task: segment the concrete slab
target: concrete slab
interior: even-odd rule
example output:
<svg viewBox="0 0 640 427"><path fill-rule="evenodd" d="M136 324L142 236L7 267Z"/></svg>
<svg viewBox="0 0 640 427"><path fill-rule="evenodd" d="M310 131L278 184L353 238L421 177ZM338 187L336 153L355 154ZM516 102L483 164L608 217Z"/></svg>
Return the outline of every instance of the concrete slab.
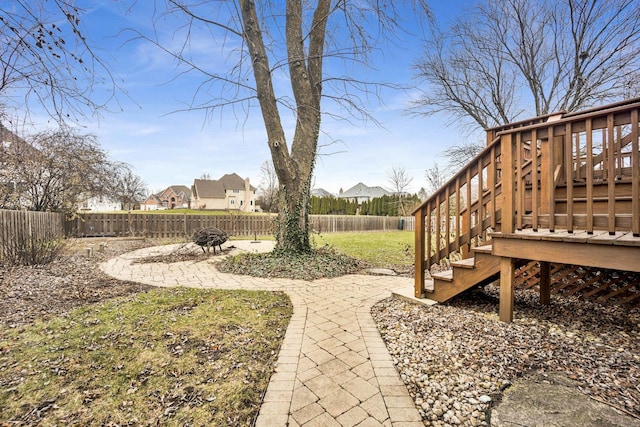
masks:
<svg viewBox="0 0 640 427"><path fill-rule="evenodd" d="M393 289L391 294L395 297L403 299L413 303L421 304L425 305L430 306L437 304L437 301L432 300L427 298L416 298L414 295L414 288L410 287L402 286L404 287Z"/></svg>

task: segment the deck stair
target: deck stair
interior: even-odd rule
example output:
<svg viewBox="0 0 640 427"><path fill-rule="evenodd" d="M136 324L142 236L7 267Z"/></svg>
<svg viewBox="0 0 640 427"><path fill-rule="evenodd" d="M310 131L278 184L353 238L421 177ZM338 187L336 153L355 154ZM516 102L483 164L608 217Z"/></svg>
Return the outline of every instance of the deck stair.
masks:
<svg viewBox="0 0 640 427"><path fill-rule="evenodd" d="M595 268L640 273L640 97L579 112L559 112L487 129L487 146L412 212L415 218L415 265L414 298L426 297L432 300L445 301L469 288L500 278L499 319L507 322L513 319L514 289L517 285L518 269L526 261L537 262L541 304L549 304L551 293L579 288L585 290L585 297L596 296L603 301L615 299L624 303L637 301L637 280L609 281L583 279L585 272ZM451 271L434 273L427 281L427 274L436 266L449 263ZM554 275L551 266L558 264L575 266ZM583 283L598 282L598 287L592 289ZM452 261L461 256L463 261Z"/></svg>
<svg viewBox="0 0 640 427"><path fill-rule="evenodd" d="M452 269L432 274L432 278L427 280L425 284L426 297L434 301L443 302L448 300L458 294L478 285L483 285L498 279L500 269L499 258L491 255L491 245L486 245L473 248L471 257L457 261L451 262Z"/></svg>

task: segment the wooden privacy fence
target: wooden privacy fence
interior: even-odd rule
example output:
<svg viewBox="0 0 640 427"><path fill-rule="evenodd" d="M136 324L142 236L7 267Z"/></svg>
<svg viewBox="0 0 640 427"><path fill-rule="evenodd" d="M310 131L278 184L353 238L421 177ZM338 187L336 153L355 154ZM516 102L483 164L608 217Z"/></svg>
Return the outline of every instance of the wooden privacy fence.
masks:
<svg viewBox="0 0 640 427"><path fill-rule="evenodd" d="M191 236L195 231L208 227L218 227L233 236L246 236L273 234L275 216L239 215L204 215L172 214L139 214L135 213L125 214L81 213L73 220L67 223L67 235L78 237L116 237L135 236L159 238L167 238Z"/></svg>
<svg viewBox="0 0 640 427"><path fill-rule="evenodd" d="M40 212L5 210L0 210L0 260L7 260L12 261L23 258L27 252L37 251L42 247L48 245L52 242L64 238L65 232L64 215L60 213Z"/></svg>
<svg viewBox="0 0 640 427"><path fill-rule="evenodd" d="M218 227L233 236L269 235L274 233L276 215L208 215L178 214L155 214L135 213L125 214L81 213L74 220L67 222L67 235L78 237L89 237L93 236L112 237L137 236L163 238L191 236L194 232L206 227ZM413 231L414 217L389 217L322 215L312 215L310 219L312 230L322 233L359 231L388 231L401 229Z"/></svg>
<svg viewBox="0 0 640 427"><path fill-rule="evenodd" d="M367 216L340 215L311 215L310 218L312 230L319 233L349 232L368 231L387 231L400 230L413 231L414 217Z"/></svg>

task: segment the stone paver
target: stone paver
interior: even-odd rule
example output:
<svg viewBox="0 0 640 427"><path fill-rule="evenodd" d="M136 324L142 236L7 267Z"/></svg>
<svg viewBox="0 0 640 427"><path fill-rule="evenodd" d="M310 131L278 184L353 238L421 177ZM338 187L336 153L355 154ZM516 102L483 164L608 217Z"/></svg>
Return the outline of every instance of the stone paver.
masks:
<svg viewBox="0 0 640 427"><path fill-rule="evenodd" d="M312 281L258 278L225 274L215 270L210 261L163 264L131 263L135 259L169 252L175 249L175 244L138 250L107 261L100 266L105 272L114 277L162 287L181 286L203 288L269 290L285 292L291 299L294 309L279 355L275 373L273 373L255 426L341 426L423 426L421 418L396 370L370 314L370 308L378 301L390 295L393 289L413 287L412 279L389 276L350 275L337 278ZM236 251L243 250L257 252L270 250L270 243L253 244L249 242L232 241Z"/></svg>

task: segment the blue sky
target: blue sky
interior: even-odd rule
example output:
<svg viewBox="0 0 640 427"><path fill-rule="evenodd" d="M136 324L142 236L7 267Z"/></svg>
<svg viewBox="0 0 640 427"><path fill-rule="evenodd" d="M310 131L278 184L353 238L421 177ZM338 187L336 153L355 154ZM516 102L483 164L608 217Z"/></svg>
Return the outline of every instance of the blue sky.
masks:
<svg viewBox="0 0 640 427"><path fill-rule="evenodd" d="M257 186L260 181L260 165L270 159L263 122L258 109L253 109L249 116L226 109L208 118L200 111L171 113L186 107L194 94L197 81L186 77L172 80L178 73L174 61L152 46L140 42L124 43L131 36L120 34L121 28L134 27L147 32L152 26L148 13L127 13L119 2L93 0L85 21L91 39L122 80L121 86L127 91L128 97L119 95L120 105L111 104L113 113L104 113L100 119L86 124L86 131L97 135L101 145L114 159L132 164L135 172L143 178L152 192L157 192L170 185L190 185L205 172L215 179L227 173L237 173ZM367 107L383 127L368 122L324 120L320 153L314 175L314 186L336 193L342 188L346 190L359 182L372 186L390 187L387 176L393 165L401 165L414 180L409 191L417 192L420 187L427 187L423 172L435 162L447 162L440 155L445 148L456 143L465 133L454 127L445 127L446 117L413 117L405 114L412 92L383 91L384 105L374 101ZM371 80L403 84L412 83L413 71L410 67L420 53L420 37L401 34L400 46L384 48L374 65L375 69L366 71ZM431 1L436 19L445 20L460 12L470 1ZM224 61L222 53L212 49L210 61ZM137 2L145 7L149 3ZM408 27L414 24L408 19Z"/></svg>

